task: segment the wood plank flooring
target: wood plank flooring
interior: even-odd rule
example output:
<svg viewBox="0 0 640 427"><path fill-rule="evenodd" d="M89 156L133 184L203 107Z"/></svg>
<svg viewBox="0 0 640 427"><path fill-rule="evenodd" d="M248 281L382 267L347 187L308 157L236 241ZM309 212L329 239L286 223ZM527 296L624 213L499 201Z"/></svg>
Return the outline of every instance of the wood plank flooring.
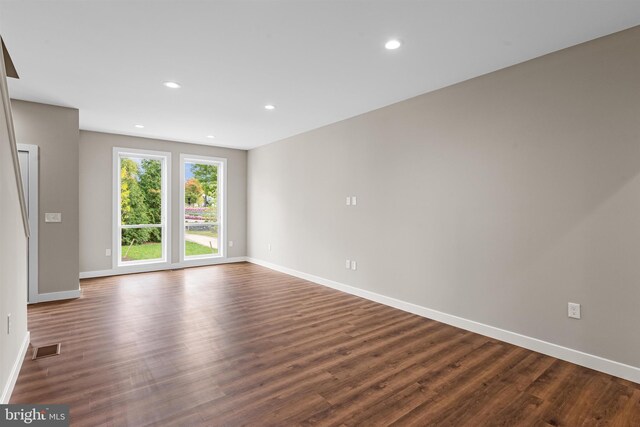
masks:
<svg viewBox="0 0 640 427"><path fill-rule="evenodd" d="M58 356L34 361L27 355L12 397L11 403L65 403L71 406L72 425L253 426L271 425L374 426L380 425L495 426L640 426L640 385L623 380L298 279L247 262L210 267L82 280L82 299L29 306L29 325L33 346L62 342L62 353Z"/></svg>

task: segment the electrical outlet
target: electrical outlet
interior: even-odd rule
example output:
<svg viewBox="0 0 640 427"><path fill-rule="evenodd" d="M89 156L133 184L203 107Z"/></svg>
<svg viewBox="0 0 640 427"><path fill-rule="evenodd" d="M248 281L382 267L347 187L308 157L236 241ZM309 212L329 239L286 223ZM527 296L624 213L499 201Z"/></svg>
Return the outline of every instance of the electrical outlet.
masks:
<svg viewBox="0 0 640 427"><path fill-rule="evenodd" d="M112 255L111 248L110 250L109 248L105 250L105 256L110 256Z"/></svg>
<svg viewBox="0 0 640 427"><path fill-rule="evenodd" d="M357 269L357 265L356 261L351 261L351 270L355 270Z"/></svg>
<svg viewBox="0 0 640 427"><path fill-rule="evenodd" d="M356 196L352 196L351 199L351 205L356 206L357 204L357 198Z"/></svg>
<svg viewBox="0 0 640 427"><path fill-rule="evenodd" d="M229 241L228 245L229 247L233 247L234 243L233 241Z"/></svg>
<svg viewBox="0 0 640 427"><path fill-rule="evenodd" d="M349 206L351 205L351 198L352 197L348 196L346 198L346 205Z"/></svg>
<svg viewBox="0 0 640 427"><path fill-rule="evenodd" d="M11 334L12 323L11 319L11 315L10 312L7 316L7 334Z"/></svg>
<svg viewBox="0 0 640 427"><path fill-rule="evenodd" d="M569 302L568 305L568 317L578 319L582 318L581 317L581 305L576 303L573 303Z"/></svg>
<svg viewBox="0 0 640 427"><path fill-rule="evenodd" d="M350 268L351 263L349 259L347 259L345 264L345 268L347 269L351 269Z"/></svg>

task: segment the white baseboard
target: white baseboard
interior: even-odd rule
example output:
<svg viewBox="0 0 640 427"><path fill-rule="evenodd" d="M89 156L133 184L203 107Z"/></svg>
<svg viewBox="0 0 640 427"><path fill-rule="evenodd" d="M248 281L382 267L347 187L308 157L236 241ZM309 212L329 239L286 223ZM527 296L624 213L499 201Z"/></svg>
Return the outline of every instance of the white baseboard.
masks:
<svg viewBox="0 0 640 427"><path fill-rule="evenodd" d="M640 368L628 365L531 337L449 314L344 284L250 257L247 257L247 261L277 271L322 285L421 316L512 344L595 370L635 382L640 384Z"/></svg>
<svg viewBox="0 0 640 427"><path fill-rule="evenodd" d="M81 296L81 292L80 288L76 290L65 291L46 293L40 293L36 296L37 300L35 302L37 303L53 301L79 298Z"/></svg>
<svg viewBox="0 0 640 427"><path fill-rule="evenodd" d="M0 404L7 404L10 399L17 380L19 375L22 364L30 342L30 333L31 332L27 331L23 340L23 342L19 352L15 360L6 383L3 388L2 395L0 398Z"/></svg>
<svg viewBox="0 0 640 427"><path fill-rule="evenodd" d="M122 267L117 269L113 269L92 271L80 272L79 277L81 279L120 275L136 273L159 271L204 266L211 266L221 264L244 262L248 259L243 256L241 257L235 257L219 259L202 259L186 261L179 263L167 264L131 266L132 267Z"/></svg>

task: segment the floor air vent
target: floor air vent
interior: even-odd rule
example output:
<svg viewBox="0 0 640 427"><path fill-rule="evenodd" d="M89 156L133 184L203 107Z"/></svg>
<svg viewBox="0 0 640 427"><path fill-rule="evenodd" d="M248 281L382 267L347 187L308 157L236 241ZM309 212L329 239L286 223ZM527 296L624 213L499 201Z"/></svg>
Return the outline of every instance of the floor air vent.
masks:
<svg viewBox="0 0 640 427"><path fill-rule="evenodd" d="M61 343L56 343L58 344L53 344L34 348L33 355L32 359L34 360L48 357L53 356L59 355L60 353Z"/></svg>

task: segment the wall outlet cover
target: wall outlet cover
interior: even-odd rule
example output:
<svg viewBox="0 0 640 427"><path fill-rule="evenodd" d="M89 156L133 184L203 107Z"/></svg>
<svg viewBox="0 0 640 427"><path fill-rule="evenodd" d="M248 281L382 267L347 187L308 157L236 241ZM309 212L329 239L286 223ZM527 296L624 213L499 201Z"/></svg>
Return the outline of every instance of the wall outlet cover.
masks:
<svg viewBox="0 0 640 427"><path fill-rule="evenodd" d="M568 317L578 319L582 318L581 317L581 305L577 303L573 303L569 302L568 305Z"/></svg>

